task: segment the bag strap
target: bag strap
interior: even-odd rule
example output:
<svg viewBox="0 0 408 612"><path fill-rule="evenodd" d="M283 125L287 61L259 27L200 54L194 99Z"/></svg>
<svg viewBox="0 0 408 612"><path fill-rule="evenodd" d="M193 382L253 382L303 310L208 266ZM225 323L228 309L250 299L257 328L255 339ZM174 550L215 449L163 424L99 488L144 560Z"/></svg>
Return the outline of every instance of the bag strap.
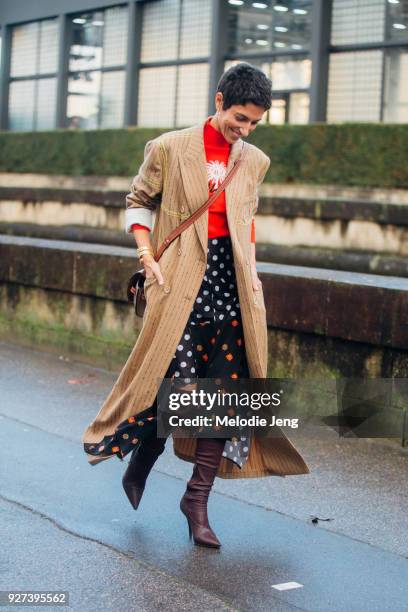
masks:
<svg viewBox="0 0 408 612"><path fill-rule="evenodd" d="M202 206L198 209L188 218L183 222L168 235L160 246L155 256L154 257L155 261L158 261L166 249L178 236L201 216L211 205L225 189L230 182L237 171L241 163L245 156L248 147L244 141L243 143L240 156L224 180L218 188Z"/></svg>

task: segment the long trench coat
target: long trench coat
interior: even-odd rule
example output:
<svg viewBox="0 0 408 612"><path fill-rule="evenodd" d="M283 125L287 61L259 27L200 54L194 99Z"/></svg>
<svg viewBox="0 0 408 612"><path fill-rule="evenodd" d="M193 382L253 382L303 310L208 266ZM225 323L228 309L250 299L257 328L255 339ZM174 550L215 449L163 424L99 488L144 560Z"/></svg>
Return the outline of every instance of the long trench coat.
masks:
<svg viewBox="0 0 408 612"><path fill-rule="evenodd" d="M159 262L165 283L160 286L154 277L145 282L146 307L141 332L117 380L94 420L84 432L83 443L99 443L105 436L113 434L118 424L151 406L157 394L160 381L165 376L187 322L205 273L208 238L208 210L166 249ZM151 228L153 210L156 216L151 239L155 251L169 233L203 204L208 199L208 184L204 143L204 121L189 128L168 132L148 142L145 147L144 161L131 184L130 192L126 197L126 231L130 232L131 223L141 223ZM253 292L250 268L250 243L251 223L258 206L258 189L270 165L270 159L254 145L246 143L246 155L232 181L226 188L226 211L234 259L247 359L251 378L266 378L268 351L266 313L262 289ZM227 458L222 457L217 475L222 478L238 478L293 475L309 473L308 466L296 449L279 428L275 428L274 438L252 437L248 459L242 469ZM173 449L178 458L194 463L196 439L173 437ZM239 156L244 142L239 139L231 146L227 173ZM95 464L109 457L98 457L87 454L89 464Z"/></svg>

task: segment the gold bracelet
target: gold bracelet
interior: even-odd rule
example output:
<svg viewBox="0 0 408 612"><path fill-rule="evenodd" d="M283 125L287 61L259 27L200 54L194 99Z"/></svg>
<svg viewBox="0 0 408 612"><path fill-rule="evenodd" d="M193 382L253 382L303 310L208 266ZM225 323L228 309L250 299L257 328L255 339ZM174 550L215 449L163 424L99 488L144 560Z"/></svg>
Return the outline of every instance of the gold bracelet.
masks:
<svg viewBox="0 0 408 612"><path fill-rule="evenodd" d="M136 252L139 257L145 253L151 253L153 256L153 251L151 247L143 246L138 248L137 248Z"/></svg>

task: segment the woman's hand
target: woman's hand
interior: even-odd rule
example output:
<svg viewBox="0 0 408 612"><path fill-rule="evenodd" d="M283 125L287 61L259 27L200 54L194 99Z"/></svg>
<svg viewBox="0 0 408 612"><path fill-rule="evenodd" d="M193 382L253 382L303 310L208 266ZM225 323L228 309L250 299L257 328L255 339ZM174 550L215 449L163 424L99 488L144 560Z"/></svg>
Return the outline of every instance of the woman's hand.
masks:
<svg viewBox="0 0 408 612"><path fill-rule="evenodd" d="M253 291L257 291L261 289L262 287L262 283L258 276L256 266L251 265L251 275L252 285Z"/></svg>
<svg viewBox="0 0 408 612"><path fill-rule="evenodd" d="M159 285L163 285L164 281L160 268L159 263L155 261L154 257L150 254L144 254L142 260L142 261L145 272L146 279L155 277L157 280Z"/></svg>

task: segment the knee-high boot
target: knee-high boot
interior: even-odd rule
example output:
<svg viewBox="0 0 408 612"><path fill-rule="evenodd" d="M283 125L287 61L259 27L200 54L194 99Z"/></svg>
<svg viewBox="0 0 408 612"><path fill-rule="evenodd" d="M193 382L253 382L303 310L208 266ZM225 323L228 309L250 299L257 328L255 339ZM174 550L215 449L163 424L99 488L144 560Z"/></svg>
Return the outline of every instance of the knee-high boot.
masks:
<svg viewBox="0 0 408 612"><path fill-rule="evenodd" d="M122 481L123 487L132 506L136 510L138 507L143 494L147 478L153 466L158 458L164 451L166 442L166 438L158 438L153 434L141 442L141 445L133 451L129 464L123 476Z"/></svg>
<svg viewBox="0 0 408 612"><path fill-rule="evenodd" d="M207 508L208 499L222 456L225 440L213 438L197 438L196 461L191 479L188 481L186 491L180 502L180 509L187 518L190 540L192 536L195 544L205 546L218 548L222 545L209 525L208 519Z"/></svg>

